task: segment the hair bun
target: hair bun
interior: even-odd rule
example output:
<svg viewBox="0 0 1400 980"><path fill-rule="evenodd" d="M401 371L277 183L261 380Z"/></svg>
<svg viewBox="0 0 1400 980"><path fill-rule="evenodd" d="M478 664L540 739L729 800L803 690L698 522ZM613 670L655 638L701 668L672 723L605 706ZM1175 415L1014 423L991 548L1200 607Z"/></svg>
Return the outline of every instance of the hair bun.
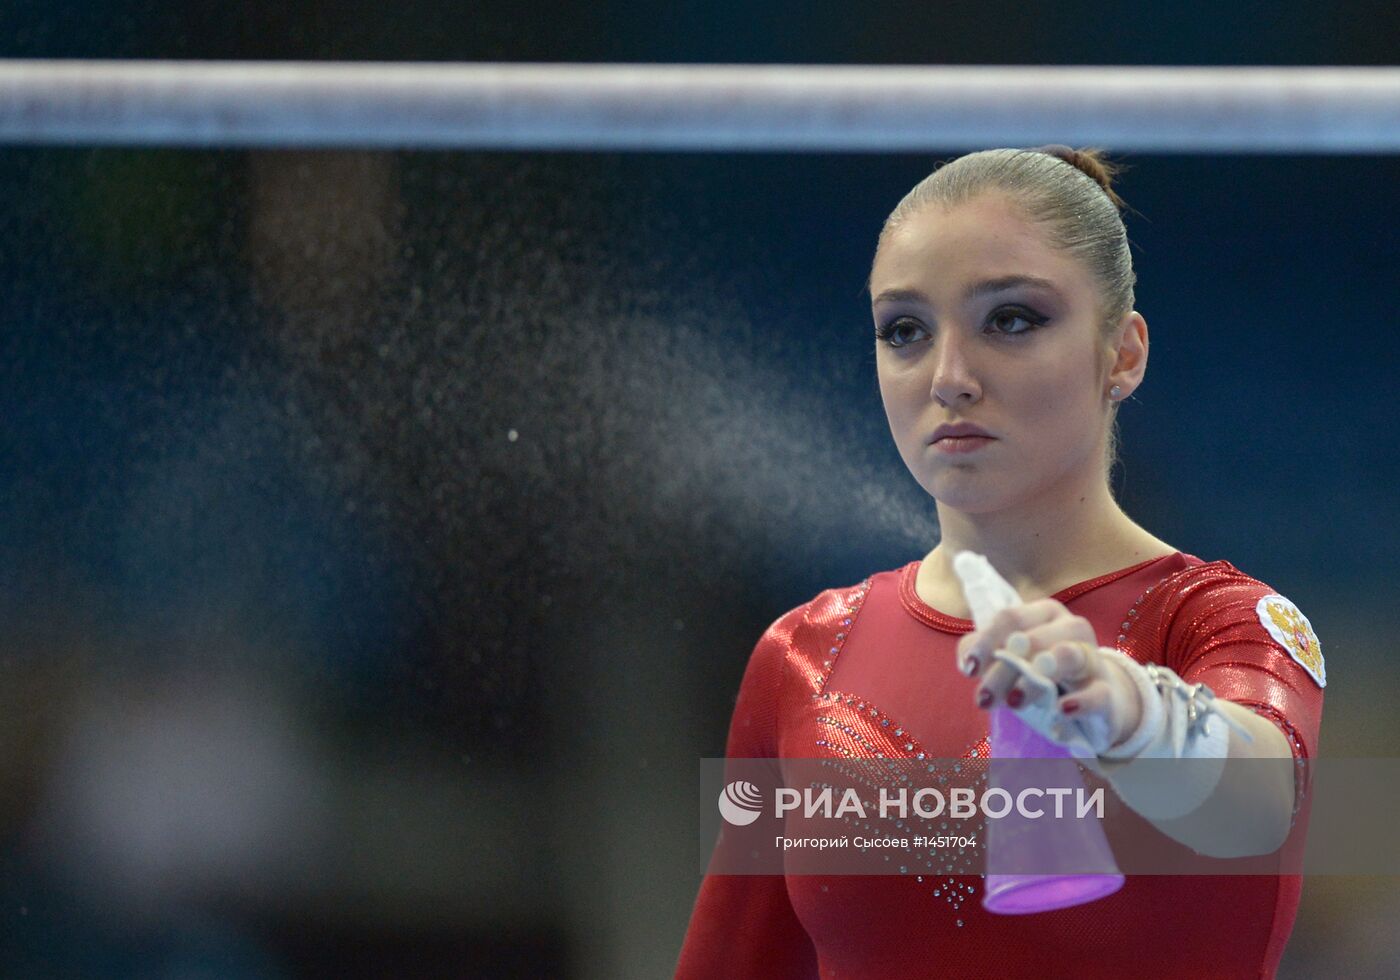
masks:
<svg viewBox="0 0 1400 980"><path fill-rule="evenodd" d="M1121 167L1111 162L1103 155L1103 151L1095 148L1075 149L1063 144L1050 144L1036 148L1040 152L1055 156L1084 173L1092 179L1100 186L1116 207L1123 208L1125 204L1112 188L1113 177L1120 172Z"/></svg>

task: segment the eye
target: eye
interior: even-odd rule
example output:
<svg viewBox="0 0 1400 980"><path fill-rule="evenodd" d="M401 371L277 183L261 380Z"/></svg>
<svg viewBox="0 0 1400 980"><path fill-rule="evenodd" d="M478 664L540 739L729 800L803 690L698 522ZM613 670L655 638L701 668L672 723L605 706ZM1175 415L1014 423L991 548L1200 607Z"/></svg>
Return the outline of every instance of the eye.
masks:
<svg viewBox="0 0 1400 980"><path fill-rule="evenodd" d="M877 339L891 347L899 348L907 345L912 341L902 338L901 334L907 328L921 331L925 330L918 321L908 317L900 317L888 323L877 325L876 332Z"/></svg>
<svg viewBox="0 0 1400 980"><path fill-rule="evenodd" d="M1048 318L1023 307L1008 307L999 308L990 316L988 322L992 327L990 332L1008 336L1014 336L1027 333L1038 328L1047 322ZM1019 321L1023 326L1018 327L1013 326Z"/></svg>

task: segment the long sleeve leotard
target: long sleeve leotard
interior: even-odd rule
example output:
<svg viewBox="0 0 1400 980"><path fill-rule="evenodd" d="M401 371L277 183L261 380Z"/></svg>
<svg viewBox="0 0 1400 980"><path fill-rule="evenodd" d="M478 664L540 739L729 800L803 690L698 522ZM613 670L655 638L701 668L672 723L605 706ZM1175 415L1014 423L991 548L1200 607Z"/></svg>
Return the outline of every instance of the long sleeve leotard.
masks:
<svg viewBox="0 0 1400 980"><path fill-rule="evenodd" d="M1294 923L1302 889L1299 875L1129 875L1123 888L1109 897L1077 907L1030 915L994 915L981 908L981 875L911 870L907 874L750 876L709 874L702 882L676 970L682 980L913 978L1013 980L1017 978L1272 978ZM917 560L848 587L827 590L777 619L760 638L744 671L725 749L729 758L919 757L976 760L988 757L988 716L972 704L974 682L953 669L955 643L973 624L930 608L914 591ZM1143 662L1165 663L1188 682L1203 681L1219 696L1245 705L1279 726L1300 761L1316 752L1326 677L1316 635L1293 604L1225 561L1207 562L1179 551L1075 585L1054 596L1093 624L1099 641ZM1295 816L1293 834L1305 833L1306 805ZM1185 848L1163 835L1161 846Z"/></svg>

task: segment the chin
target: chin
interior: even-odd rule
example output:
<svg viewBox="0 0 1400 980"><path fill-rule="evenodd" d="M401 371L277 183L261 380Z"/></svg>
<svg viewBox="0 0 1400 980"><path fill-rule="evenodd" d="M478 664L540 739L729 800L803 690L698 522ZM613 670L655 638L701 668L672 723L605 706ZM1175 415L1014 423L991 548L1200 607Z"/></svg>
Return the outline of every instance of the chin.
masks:
<svg viewBox="0 0 1400 980"><path fill-rule="evenodd" d="M929 480L920 482L926 491L941 505L952 508L964 513L988 513L997 511L1006 505L1007 497L1004 481L999 484L989 473L937 473Z"/></svg>

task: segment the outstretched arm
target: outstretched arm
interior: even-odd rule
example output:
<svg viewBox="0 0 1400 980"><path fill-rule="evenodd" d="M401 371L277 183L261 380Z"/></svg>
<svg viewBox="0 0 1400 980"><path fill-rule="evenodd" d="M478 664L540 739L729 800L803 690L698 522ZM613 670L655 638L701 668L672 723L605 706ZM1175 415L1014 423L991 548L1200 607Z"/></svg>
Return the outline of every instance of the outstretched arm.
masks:
<svg viewBox="0 0 1400 980"><path fill-rule="evenodd" d="M1228 697L1263 706L1276 720L1320 709L1320 697L1310 698L1299 667L1261 625L1254 605L1269 589L1239 574L1216 589L1195 590L1174 618L1191 625L1172 632L1160 664L1141 665L1118 651L1096 646L1092 625L1051 598L1022 605L1010 601L959 644L959 662L965 673L984 676L977 695L983 708L1004 703L1044 735L1066 746L1112 783L1122 799L1164 833L1206 856L1239 857L1273 852L1287 839L1296 800L1294 754L1306 754L1300 739L1291 745L1278 725ZM1145 762L1162 758L1191 760L1179 766ZM1291 760L1274 765L1244 761L1262 759ZM1212 698L1208 683L1214 683L1221 696Z"/></svg>

